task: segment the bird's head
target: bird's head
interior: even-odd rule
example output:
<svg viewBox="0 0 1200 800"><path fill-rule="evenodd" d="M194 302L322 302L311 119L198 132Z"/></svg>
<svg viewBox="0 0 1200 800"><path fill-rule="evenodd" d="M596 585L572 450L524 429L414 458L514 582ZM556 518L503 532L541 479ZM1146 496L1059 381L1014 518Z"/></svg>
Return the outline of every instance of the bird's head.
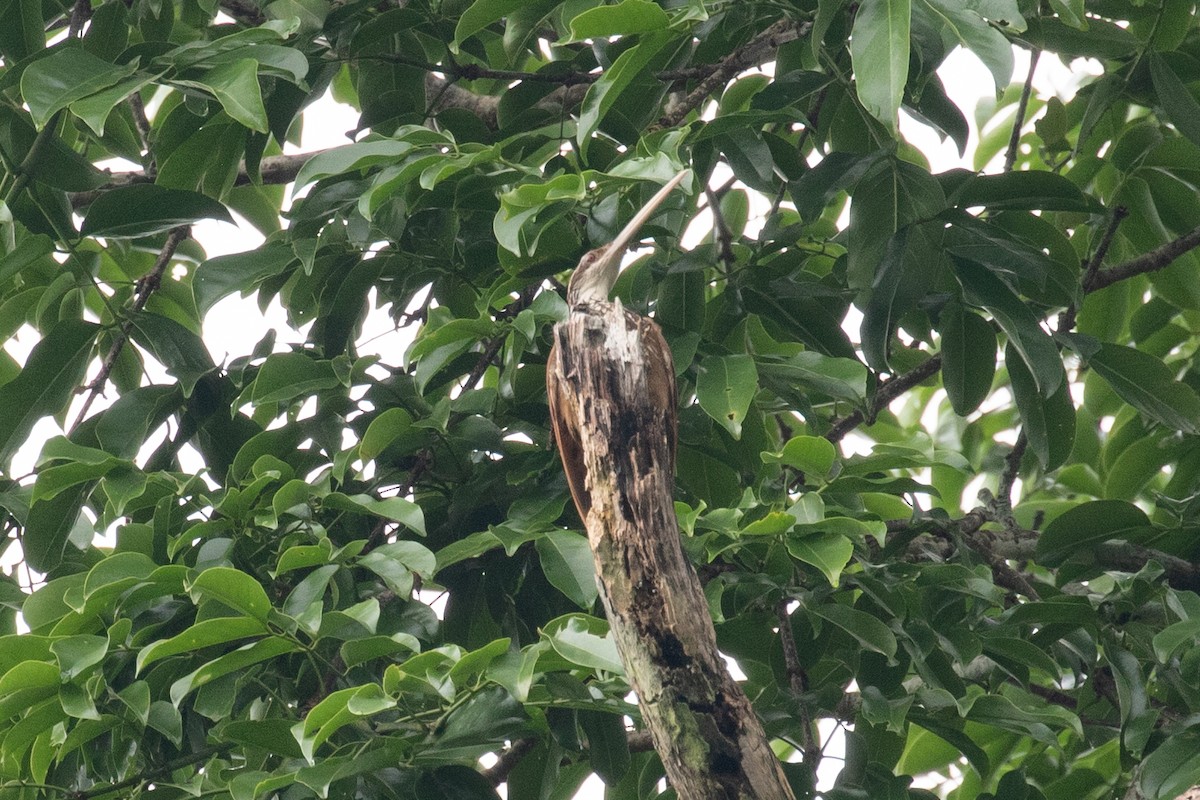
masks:
<svg viewBox="0 0 1200 800"><path fill-rule="evenodd" d="M607 300L618 275L620 263L627 248L645 223L650 218L665 199L690 172L685 169L663 186L630 221L611 243L592 250L585 254L570 278L567 293L567 303L571 305Z"/></svg>

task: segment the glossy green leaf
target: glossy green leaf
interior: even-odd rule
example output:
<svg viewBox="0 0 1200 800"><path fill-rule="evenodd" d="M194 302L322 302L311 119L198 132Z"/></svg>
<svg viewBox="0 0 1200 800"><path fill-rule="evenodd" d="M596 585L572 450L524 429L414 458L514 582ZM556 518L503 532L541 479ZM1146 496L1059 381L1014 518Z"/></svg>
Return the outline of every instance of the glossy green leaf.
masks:
<svg viewBox="0 0 1200 800"><path fill-rule="evenodd" d="M1200 738L1193 733L1184 732L1170 737L1151 753L1142 764L1139 786L1142 795L1150 800L1172 800L1183 795L1200 780Z"/></svg>
<svg viewBox="0 0 1200 800"><path fill-rule="evenodd" d="M547 580L583 609L590 609L595 602L597 595L596 577L591 550L586 536L567 531L550 531L536 541L536 548Z"/></svg>
<svg viewBox="0 0 1200 800"><path fill-rule="evenodd" d="M577 616L569 616L544 627L554 651L573 664L623 675L624 669L618 655L615 642L610 636L599 636L584 619Z"/></svg>
<svg viewBox="0 0 1200 800"><path fill-rule="evenodd" d="M268 133L269 127L258 78L259 63L249 57L218 66L206 74L200 83L211 90L228 115L252 130Z"/></svg>
<svg viewBox="0 0 1200 800"><path fill-rule="evenodd" d="M979 13L979 9L951 0L919 0L913 11L925 11L935 25L955 38L963 46L978 56L991 72L996 94L1002 92L1011 81L1013 70L1013 56L1011 43L997 30L989 25Z"/></svg>
<svg viewBox="0 0 1200 800"><path fill-rule="evenodd" d="M55 113L72 103L115 84L132 74L137 68L136 64L116 65L101 59L80 47L60 46L54 53L31 64L21 75L21 93L38 128L44 127Z"/></svg>
<svg viewBox="0 0 1200 800"><path fill-rule="evenodd" d="M1012 385L1012 390L1021 418L1024 432L1030 446L1045 470L1052 470L1063 464L1071 453L1076 433L1075 407L1070 395L1069 385L1065 381L1048 397L1043 398L1038 391L1033 377L1011 342L1006 348L1005 359Z"/></svg>
<svg viewBox="0 0 1200 800"><path fill-rule="evenodd" d="M1200 396L1191 387L1176 380L1170 369L1160 359L1135 348L1106 343L1088 357L1088 365L1105 379L1119 396L1149 418L1170 428L1188 433L1200 433Z"/></svg>
<svg viewBox="0 0 1200 800"><path fill-rule="evenodd" d="M586 160L593 136L608 113L621 97L622 93L644 74L648 66L658 54L674 37L666 32L650 34L642 38L638 43L621 54L596 82L589 87L580 109L577 137L581 154Z"/></svg>
<svg viewBox="0 0 1200 800"><path fill-rule="evenodd" d="M204 648L253 636L261 636L268 631L262 620L251 617L220 617L201 621L181 633L168 639L158 641L144 648L137 655L137 669L139 673L147 666L164 658L185 653L191 653Z"/></svg>
<svg viewBox="0 0 1200 800"><path fill-rule="evenodd" d="M19 375L0 387L0 408L6 410L0 416L0 465L6 465L18 448L22 446L39 418L60 412L70 401L82 381L99 328L95 324L73 320L63 320L50 329L32 349Z"/></svg>
<svg viewBox="0 0 1200 800"><path fill-rule="evenodd" d="M587 9L570 20L570 37L568 42L614 36L620 36L653 33L667 28L669 21L667 15L660 6L648 0L622 0L618 4L609 6L600 6Z"/></svg>
<svg viewBox="0 0 1200 800"><path fill-rule="evenodd" d="M701 361L696 389L699 403L706 413L724 427L736 439L740 439L744 420L755 395L758 391L758 373L753 359L747 355L709 356Z"/></svg>
<svg viewBox="0 0 1200 800"><path fill-rule="evenodd" d="M261 623L266 623L271 604L261 584L255 578L239 570L227 567L214 567L201 572L190 585L189 591L194 598L203 597L213 599Z"/></svg>
<svg viewBox="0 0 1200 800"><path fill-rule="evenodd" d="M1150 527L1150 520L1142 510L1129 502L1118 500L1101 500L1084 503L1057 517L1037 539L1037 557L1039 562L1048 566L1054 566L1076 554L1087 554L1094 546L1111 539L1143 539Z"/></svg>
<svg viewBox="0 0 1200 800"><path fill-rule="evenodd" d="M966 298L970 303L988 309L1028 367L1033 377L1039 394L1044 398L1052 396L1065 382L1065 373L1060 355L1053 341L1041 326L1038 317L1007 285L984 266L966 259L955 259L955 271L963 287Z"/></svg>
<svg viewBox="0 0 1200 800"><path fill-rule="evenodd" d="M941 336L942 378L950 403L956 414L966 416L977 409L990 392L996 366L997 339L994 330L984 319L955 301L950 301L942 310L939 322Z"/></svg>
<svg viewBox="0 0 1200 800"><path fill-rule="evenodd" d="M799 470L819 481L827 475L832 467L837 455L836 448L824 437L797 435L790 438L779 453L761 453L764 462L779 462Z"/></svg>
<svg viewBox="0 0 1200 800"><path fill-rule="evenodd" d="M284 402L338 386L340 382L331 362L318 360L303 352L275 353L268 356L260 368L251 391L250 400L256 405Z"/></svg>
<svg viewBox="0 0 1200 800"><path fill-rule="evenodd" d="M1167 58L1157 53L1150 53L1148 57L1153 85L1161 100L1163 110L1168 118L1183 136L1195 144L1200 144L1200 103L1187 87Z"/></svg>
<svg viewBox="0 0 1200 800"><path fill-rule="evenodd" d="M136 238L162 232L203 219L212 219L233 223L233 219L224 205L202 194L178 189L170 189L152 184L138 184L108 190L89 206L81 228L82 235L112 238Z"/></svg>
<svg viewBox="0 0 1200 800"><path fill-rule="evenodd" d="M424 516L421 507L405 498L395 497L376 499L366 495L346 495L335 491L326 496L323 501L325 505L331 508L363 514L368 514L388 519L402 524L421 535L425 534Z"/></svg>
<svg viewBox="0 0 1200 800"><path fill-rule="evenodd" d="M296 262L296 256L289 247L265 247L256 250L212 258L202 263L196 270L192 284L198 313L202 317L219 301L230 294L247 291L263 280L280 273Z"/></svg>
<svg viewBox="0 0 1200 800"><path fill-rule="evenodd" d="M890 659L896 655L897 643L894 634L881 622L873 616L857 609L838 604L826 604L808 609L808 612L835 625L848 633L867 649L881 654Z"/></svg>
<svg viewBox="0 0 1200 800"><path fill-rule="evenodd" d="M853 555L854 548L852 542L840 533L832 532L818 532L809 534L799 534L788 537L786 541L788 552L794 557L817 568L824 576L835 589L839 584L841 574Z"/></svg>
<svg viewBox="0 0 1200 800"><path fill-rule="evenodd" d="M862 4L854 20L850 48L855 77L855 85L858 97L868 113L884 125L888 130L895 131L898 123L898 113L908 75L910 44L911 0L873 0Z"/></svg>

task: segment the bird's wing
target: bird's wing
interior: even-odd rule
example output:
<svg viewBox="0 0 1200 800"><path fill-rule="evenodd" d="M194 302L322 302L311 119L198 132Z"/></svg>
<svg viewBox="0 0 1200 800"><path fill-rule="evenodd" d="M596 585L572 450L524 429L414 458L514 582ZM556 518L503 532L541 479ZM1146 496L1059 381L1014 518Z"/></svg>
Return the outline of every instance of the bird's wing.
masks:
<svg viewBox="0 0 1200 800"><path fill-rule="evenodd" d="M639 327L645 355L650 396L654 407L662 410L664 417L664 424L668 445L668 455L671 474L668 479L669 483L674 477L678 435L677 422L677 392L672 352L658 324L649 318L638 316Z"/></svg>
<svg viewBox="0 0 1200 800"><path fill-rule="evenodd" d="M557 341L551 351L546 372L547 393L550 418L553 432L560 455L571 494L581 519L586 523L587 515L591 505L585 482L586 469L578 429L577 399L563 373L563 365L559 358L559 347Z"/></svg>

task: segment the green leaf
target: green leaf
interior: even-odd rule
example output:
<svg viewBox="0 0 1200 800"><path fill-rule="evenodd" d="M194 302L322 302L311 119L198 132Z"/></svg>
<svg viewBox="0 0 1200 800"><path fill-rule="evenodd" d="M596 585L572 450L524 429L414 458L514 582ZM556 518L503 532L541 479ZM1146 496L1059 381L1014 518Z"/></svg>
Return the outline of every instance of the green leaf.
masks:
<svg viewBox="0 0 1200 800"><path fill-rule="evenodd" d="M1152 643L1156 658L1162 663L1167 663L1170 658L1179 647L1185 644L1194 645L1200 638L1200 616L1171 624L1154 635Z"/></svg>
<svg viewBox="0 0 1200 800"><path fill-rule="evenodd" d="M572 18L569 24L570 36L564 43L618 36L652 33L666 29L670 19L660 6L648 0L623 0L616 5L590 8Z"/></svg>
<svg viewBox="0 0 1200 800"><path fill-rule="evenodd" d="M1086 213L1095 213L1102 210L1095 199L1084 194L1076 185L1066 178L1053 172L1031 171L1014 171L993 175L974 175L964 182L949 198L954 205L964 209L977 206L982 206L994 211L1036 209L1048 211L1076 211Z"/></svg>
<svg viewBox="0 0 1200 800"><path fill-rule="evenodd" d="M402 524L421 535L425 535L424 517L421 507L409 500L399 497L391 497L378 500L367 495L357 495L351 496L338 492L333 492L326 496L322 501L325 506L335 509L382 517Z"/></svg>
<svg viewBox="0 0 1200 800"><path fill-rule="evenodd" d="M788 552L794 557L819 569L834 588L838 587L841 574L853 555L853 543L847 538L839 533L831 532L819 532L808 534L799 534L788 537L786 541Z"/></svg>
<svg viewBox="0 0 1200 800"><path fill-rule="evenodd" d="M221 299L235 292L245 292L256 286L265 279L280 273L298 261L291 247L267 246L252 251L216 257L203 262L197 267L192 283L197 310L201 318Z"/></svg>
<svg viewBox="0 0 1200 800"><path fill-rule="evenodd" d="M136 238L162 232L203 219L215 219L233 224L234 220L224 205L200 193L178 189L170 189L152 184L137 184L109 190L101 194L89 207L81 228L81 235L111 238Z"/></svg>
<svg viewBox="0 0 1200 800"><path fill-rule="evenodd" d="M951 406L957 415L966 416L977 409L990 392L996 366L997 338L993 329L982 317L972 312L956 301L950 301L942 309L939 322L941 336L942 378Z"/></svg>
<svg viewBox="0 0 1200 800"><path fill-rule="evenodd" d="M543 571L550 583L583 609L590 609L595 602L598 592L592 554L587 537L568 531L550 531L536 541L536 545Z"/></svg>
<svg viewBox="0 0 1200 800"><path fill-rule="evenodd" d="M721 357L712 356L704 358L700 363L696 389L699 404L706 413L730 432L734 439L740 439L742 426L751 402L758 391L758 375L754 360L748 355L741 354Z"/></svg>
<svg viewBox="0 0 1200 800"><path fill-rule="evenodd" d="M857 94L865 109L893 133L897 130L898 113L907 79L909 64L911 9L910 0L869 0L861 5L854 19L850 45Z"/></svg>
<svg viewBox="0 0 1200 800"><path fill-rule="evenodd" d="M1200 781L1200 737L1193 732L1185 730L1168 738L1141 763L1140 794L1148 800L1171 800L1184 796L1189 789Z"/></svg>
<svg viewBox="0 0 1200 800"><path fill-rule="evenodd" d="M302 649L297 642L282 637L272 636L244 646L207 663L172 684L169 691L172 702L177 706L191 692L223 676L264 661Z"/></svg>
<svg viewBox="0 0 1200 800"><path fill-rule="evenodd" d="M1005 36L986 22L977 10L957 0L919 0L918 8L926 12L936 28L940 28L944 35L952 36L967 49L976 54L992 74L996 95L1000 94L1010 83L1013 71L1013 56L1012 45Z"/></svg>
<svg viewBox="0 0 1200 800"><path fill-rule="evenodd" d="M115 65L101 59L79 47L60 45L55 52L30 64L21 75L21 93L38 128L44 127L55 113L75 101L86 97L115 84L135 72L137 68L136 62L124 65Z"/></svg>
<svg viewBox="0 0 1200 800"><path fill-rule="evenodd" d="M876 617L854 608L835 603L809 607L808 612L829 622L844 630L868 649L886 656L890 661L895 655L898 646L895 637L889 629Z"/></svg>
<svg viewBox="0 0 1200 800"><path fill-rule="evenodd" d="M631 760L627 734L623 715L597 711L580 711L578 715L580 726L587 737L588 755L591 767L607 786L614 786L629 770Z"/></svg>
<svg viewBox="0 0 1200 800"><path fill-rule="evenodd" d="M1200 433L1200 397L1191 387L1176 380L1172 370L1158 358L1135 348L1104 342L1098 350L1087 357L1088 366L1102 376L1119 396L1150 419L1176 430L1193 434Z"/></svg>
<svg viewBox="0 0 1200 800"><path fill-rule="evenodd" d="M330 361L316 359L304 352L275 353L268 356L260 368L251 391L250 400L255 406L286 402L338 386L340 382Z"/></svg>
<svg viewBox="0 0 1200 800"><path fill-rule="evenodd" d="M956 273L963 287L966 298L970 303L986 308L994 317L1032 373L1039 394L1045 398L1052 396L1065 381L1065 372L1059 352L1052 339L1042 328L1038 316L1003 281L982 265L970 260L956 257L954 261Z"/></svg>
<svg viewBox="0 0 1200 800"><path fill-rule="evenodd" d="M1200 144L1200 104L1172 67L1169 60L1157 52L1150 52L1148 56L1152 81L1159 100L1158 105L1182 135L1195 144Z"/></svg>
<svg viewBox="0 0 1200 800"><path fill-rule="evenodd" d="M529 0L476 0L461 15L456 26L452 43L452 51L457 53L459 45L464 41L493 23L520 9Z"/></svg>
<svg viewBox="0 0 1200 800"><path fill-rule="evenodd" d="M208 72L198 83L210 89L228 115L252 130L264 133L270 132L258 77L259 62L250 58L244 58L217 67Z"/></svg>
<svg viewBox="0 0 1200 800"><path fill-rule="evenodd" d="M398 438L413 429L413 419L410 413L405 409L394 407L385 410L371 421L359 444L359 456L365 461L373 460Z"/></svg>
<svg viewBox="0 0 1200 800"><path fill-rule="evenodd" d="M400 541L381 545L359 559L358 564L369 569L380 577L398 596L405 597L410 594L413 584L412 574L416 573L427 579L432 576L436 567L435 554L416 542Z"/></svg>
<svg viewBox="0 0 1200 800"><path fill-rule="evenodd" d="M236 569L227 567L212 567L201 572L189 586L189 592L195 601L198 595L211 598L260 622L265 623L272 606L260 582L246 573Z"/></svg>
<svg viewBox="0 0 1200 800"><path fill-rule="evenodd" d="M1085 12L1085 0L1049 0L1050 6L1063 22L1075 28L1084 28L1086 23Z"/></svg>
<svg viewBox="0 0 1200 800"><path fill-rule="evenodd" d="M0 432L0 465L7 465L12 456L24 443L36 422L42 417L58 413L67 406L83 379L99 327L94 324L76 320L62 320L49 330L32 349L19 375L0 387Z"/></svg>
<svg viewBox="0 0 1200 800"><path fill-rule="evenodd" d="M305 758L312 764L314 751L339 729L359 718L373 715L394 707L397 701L386 695L378 684L369 683L362 686L348 688L331 693L309 711L303 722L296 724L292 730Z"/></svg>
<svg viewBox="0 0 1200 800"><path fill-rule="evenodd" d="M1008 368L1012 390L1023 424L1023 429L1028 441L1044 470L1052 470L1063 464L1070 455L1074 442L1076 430L1075 410L1068 383L1064 381L1049 397L1043 398L1038 392L1032 375L1017 354L1011 341L1006 348L1005 362Z"/></svg>
<svg viewBox="0 0 1200 800"><path fill-rule="evenodd" d="M100 663L108 651L109 641L107 637L90 635L76 635L55 639L49 647L56 657L64 680L72 680L90 667Z"/></svg>
<svg viewBox="0 0 1200 800"><path fill-rule="evenodd" d="M1075 554L1086 555L1097 545L1111 539L1118 539L1138 541L1152 530L1150 520L1143 511L1131 503L1120 500L1100 500L1081 504L1055 518L1037 540L1036 551L1038 563L1048 566L1057 566Z"/></svg>
<svg viewBox="0 0 1200 800"><path fill-rule="evenodd" d="M140 73L121 81L117 84L73 102L69 106L70 111L81 119L99 136L103 136L107 119L112 110L129 96L155 81L159 76Z"/></svg>
<svg viewBox="0 0 1200 800"><path fill-rule="evenodd" d="M253 636L261 636L267 632L266 626L262 620L250 617L220 617L201 621L173 637L155 642L139 651L137 658L137 672L139 673L147 666L164 658L185 653L191 653L204 648Z"/></svg>
<svg viewBox="0 0 1200 800"><path fill-rule="evenodd" d="M36 0L0 0L0 19L6 20L6 25L0 25L0 55L4 55L5 63L14 64L36 53L45 47L46 36L44 26L42 4Z"/></svg>
<svg viewBox="0 0 1200 800"><path fill-rule="evenodd" d="M762 460L767 463L778 462L797 469L819 480L823 480L832 467L837 455L837 451L833 444L823 437L795 435L786 442L781 452L777 453L765 452L761 454Z"/></svg>
<svg viewBox="0 0 1200 800"><path fill-rule="evenodd" d="M543 631L558 654L573 664L619 674L624 674L624 669L617 652L615 641L611 636L601 636L596 631L599 626L589 624L586 618L579 615L571 615L553 621L544 626Z"/></svg>
<svg viewBox="0 0 1200 800"><path fill-rule="evenodd" d="M581 154L586 160L592 139L605 117L623 93L638 79L644 76L649 65L663 48L675 38L671 33L650 33L634 46L623 52L587 91L580 110L577 137Z"/></svg>

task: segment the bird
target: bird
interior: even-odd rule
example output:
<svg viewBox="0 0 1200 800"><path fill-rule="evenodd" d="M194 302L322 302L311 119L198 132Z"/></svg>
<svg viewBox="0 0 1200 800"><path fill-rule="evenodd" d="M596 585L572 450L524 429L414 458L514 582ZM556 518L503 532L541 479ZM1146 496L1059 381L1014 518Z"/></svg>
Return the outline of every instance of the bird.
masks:
<svg viewBox="0 0 1200 800"><path fill-rule="evenodd" d="M609 299L624 253L644 225L676 187L690 174L687 169L674 176L641 208L612 242L585 253L569 280L566 296L568 317L556 326L554 345L549 356L546 376L550 419L572 498L585 526L592 505L581 433L581 411L588 411L596 381L582 378L581 366L587 355L582 349L608 346L619 340L626 346L614 370L636 373L637 384L646 391L633 409L609 407L609 413L619 418L609 421L619 429L624 422L633 468L650 465L665 471L665 486L670 487L673 481L677 436L675 371L671 351L657 323ZM569 334L573 322L588 330L585 336ZM635 452L638 447L655 449L657 453Z"/></svg>

